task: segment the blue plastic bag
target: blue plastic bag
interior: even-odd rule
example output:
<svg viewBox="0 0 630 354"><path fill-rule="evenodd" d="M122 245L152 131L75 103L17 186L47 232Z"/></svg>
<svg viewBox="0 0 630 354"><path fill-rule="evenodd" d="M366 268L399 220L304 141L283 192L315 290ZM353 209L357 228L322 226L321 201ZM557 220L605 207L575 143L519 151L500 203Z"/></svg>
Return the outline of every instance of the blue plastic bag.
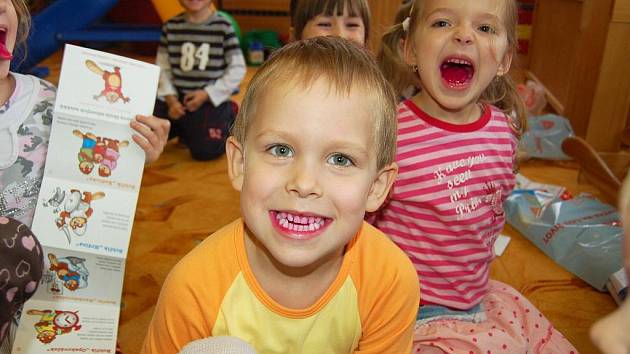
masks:
<svg viewBox="0 0 630 354"><path fill-rule="evenodd" d="M528 129L521 138L519 145L519 150L524 153L526 158L535 158L551 160L568 160L571 158L563 153L561 146L562 143L567 137L575 135L569 121L565 118L551 113L546 115L528 117Z"/></svg>
<svg viewBox="0 0 630 354"><path fill-rule="evenodd" d="M582 195L569 200L557 200L548 204L548 192L540 190L521 190L507 197L505 208L508 223L519 231L558 264L599 290L605 290L606 283L611 275L622 267L621 245L623 233L618 212L614 207L603 203L588 195Z"/></svg>

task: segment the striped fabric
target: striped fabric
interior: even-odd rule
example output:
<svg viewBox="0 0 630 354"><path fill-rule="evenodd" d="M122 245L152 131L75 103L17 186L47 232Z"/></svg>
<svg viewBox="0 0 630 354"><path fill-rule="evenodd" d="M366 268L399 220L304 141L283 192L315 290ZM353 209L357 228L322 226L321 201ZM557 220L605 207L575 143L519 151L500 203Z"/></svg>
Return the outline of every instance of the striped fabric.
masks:
<svg viewBox="0 0 630 354"><path fill-rule="evenodd" d="M222 77L227 66L232 56L242 56L238 39L229 21L217 12L205 22L196 24L186 21L183 13L169 20L164 24L160 41L160 49L166 49L172 71L172 82L179 93L186 93L194 90L201 89Z"/></svg>
<svg viewBox="0 0 630 354"><path fill-rule="evenodd" d="M411 258L420 279L422 304L436 304L458 309L468 309L480 303L487 290L489 265L494 256L492 244L504 225L503 202L514 186L513 162L517 142L505 114L487 104L480 119L467 125L453 125L430 117L411 101L400 103L398 114L398 127L397 162L399 166L399 174L387 204L376 214L375 225L392 238Z"/></svg>

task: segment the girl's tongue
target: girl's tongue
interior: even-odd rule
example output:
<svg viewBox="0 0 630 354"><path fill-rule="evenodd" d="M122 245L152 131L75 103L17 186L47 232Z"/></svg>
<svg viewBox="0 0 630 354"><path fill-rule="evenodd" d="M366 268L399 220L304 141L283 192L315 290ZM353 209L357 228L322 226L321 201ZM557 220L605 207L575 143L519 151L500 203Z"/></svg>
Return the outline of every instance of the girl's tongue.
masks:
<svg viewBox="0 0 630 354"><path fill-rule="evenodd" d="M446 59L440 67L441 75L444 81L452 88L466 88L471 81L474 75L474 68L472 64L466 60L460 59Z"/></svg>
<svg viewBox="0 0 630 354"><path fill-rule="evenodd" d="M6 30L0 30L0 60L11 60L13 57L12 53L6 48Z"/></svg>

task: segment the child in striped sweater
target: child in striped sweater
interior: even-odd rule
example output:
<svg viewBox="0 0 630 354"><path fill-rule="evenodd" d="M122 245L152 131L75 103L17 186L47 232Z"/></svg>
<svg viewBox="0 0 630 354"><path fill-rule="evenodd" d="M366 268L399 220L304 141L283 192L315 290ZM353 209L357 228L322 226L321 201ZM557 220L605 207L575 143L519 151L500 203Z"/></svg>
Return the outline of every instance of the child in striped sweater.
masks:
<svg viewBox="0 0 630 354"><path fill-rule="evenodd" d="M389 32L404 31L404 49L391 48L389 53L400 56L409 66L408 75L417 75L422 91L399 104L397 155L399 173L388 202L375 216L374 224L393 239L410 257L420 279L422 293L415 334L415 349L424 352L490 353L497 349L513 353L538 352L569 353L576 350L524 297L509 286L489 280L490 262L494 259L493 243L505 224L503 203L514 187L515 153L524 115L515 87L507 75L516 45L517 3L513 0L415 0L406 19Z"/></svg>

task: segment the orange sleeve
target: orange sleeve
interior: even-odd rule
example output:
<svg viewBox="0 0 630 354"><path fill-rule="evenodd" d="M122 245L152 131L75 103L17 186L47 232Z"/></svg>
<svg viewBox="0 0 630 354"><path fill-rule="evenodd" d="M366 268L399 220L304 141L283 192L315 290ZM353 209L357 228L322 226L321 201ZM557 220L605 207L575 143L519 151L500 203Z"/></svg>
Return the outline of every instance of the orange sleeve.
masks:
<svg viewBox="0 0 630 354"><path fill-rule="evenodd" d="M187 344L192 341L212 336L212 329L224 296L232 281L238 272L238 268L234 248L234 235L238 230L233 222L209 237L181 260L171 271L164 282L141 352L142 353L176 354Z"/></svg>
<svg viewBox="0 0 630 354"><path fill-rule="evenodd" d="M356 353L366 354L371 353L411 353L413 338L413 331L420 300L419 281L414 267L406 255L397 246L378 230L365 223L362 233L363 240L356 243L361 252L356 262L358 267L364 269L359 272L358 280L361 288L359 308L363 330Z"/></svg>

